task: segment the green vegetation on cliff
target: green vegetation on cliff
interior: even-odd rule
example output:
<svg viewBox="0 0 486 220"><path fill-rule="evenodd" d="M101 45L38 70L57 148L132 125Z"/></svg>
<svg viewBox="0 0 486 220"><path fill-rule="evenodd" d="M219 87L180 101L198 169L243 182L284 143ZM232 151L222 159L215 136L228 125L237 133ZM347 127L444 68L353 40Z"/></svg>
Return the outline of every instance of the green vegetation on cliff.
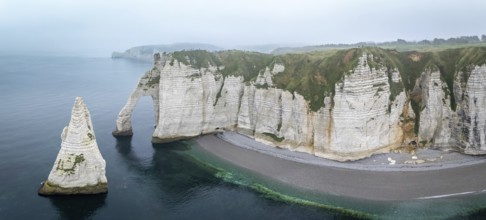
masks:
<svg viewBox="0 0 486 220"><path fill-rule="evenodd" d="M385 49L396 50L401 52L410 51L433 51L456 48L473 47L486 47L486 35L482 34L481 39L477 36L463 36L447 39L435 38L431 40L411 41L407 41L403 39L397 39L396 41L382 42L362 42L351 44L334 44L318 45L299 47L285 47L276 49L271 53L275 54L296 53L304 53L313 51L340 50L362 47L379 47Z"/></svg>
<svg viewBox="0 0 486 220"><path fill-rule="evenodd" d="M324 97L329 96L333 97L335 93L335 85L343 79L343 75L349 72L358 64L358 60L360 53L360 49L349 49L351 50L330 51L314 53L298 54L288 54L279 56L277 60L285 65L285 72L278 74L274 77L275 84L280 88L301 94L304 98L310 102L310 108L314 111L318 111L324 104Z"/></svg>
<svg viewBox="0 0 486 220"><path fill-rule="evenodd" d="M274 58L272 55L254 52L247 52L234 50L217 52L209 52L202 50L193 50L191 51L181 51L172 53L172 58L187 65L190 65L197 68L207 68L210 66L216 66L225 77L230 75L243 76L246 83L247 82L254 81L258 75L260 71L264 70L268 66L273 62Z"/></svg>
<svg viewBox="0 0 486 220"><path fill-rule="evenodd" d="M426 71L440 71L442 79L446 82L452 109L455 110L455 102L453 81L458 73L462 72L461 81L466 82L472 66L486 64L486 47L470 47L420 52L412 51L400 52L393 50L373 47L339 50L329 50L317 52L277 55L272 55L253 52L246 52L233 50L216 52L209 52L201 50L173 52L170 64L174 66L174 60L199 68L206 68L210 66L216 66L224 77L231 75L243 76L245 82L249 83L255 80L259 74L267 68L272 69L275 63L285 65L285 70L275 75L273 79L274 83L277 88L299 93L309 102L311 110L318 111L324 104L324 97L334 97L336 84L344 79L344 75L350 73L357 66L359 57L365 52L369 55L366 64L371 68L385 68L389 75L390 93L390 100L394 100L396 96L405 89L410 95L412 102L412 107L418 119L422 104L420 88L415 89L417 79ZM397 71L401 74L402 81L398 83L391 81L391 74Z"/></svg>
<svg viewBox="0 0 486 220"><path fill-rule="evenodd" d="M209 65L218 67L223 76L235 75L236 76L243 76L245 82L255 81L259 73L268 67L272 70L274 62L285 65L285 71L274 76L274 80L276 87L298 93L304 96L305 99L310 101L311 109L316 111L323 106L323 101L325 96L333 96L335 84L342 79L343 74L351 70L357 65L357 61L360 54L360 49L349 49L351 50L329 51L316 53L298 54L289 54L278 56L253 52L234 51L236 50L217 52L213 53L199 50L174 52L171 58L187 65L190 65L197 68L208 68ZM170 65L174 64L172 59Z"/></svg>
<svg viewBox="0 0 486 220"><path fill-rule="evenodd" d="M453 85L454 79L459 72L462 72L460 79L463 83L467 81L473 66L486 64L486 47L471 47L469 48L455 49L451 49L440 52L436 52L434 55L437 57L436 64L440 71L443 79L447 84L450 93L454 94L454 87ZM454 111L456 108L455 96L450 94L451 101L451 106Z"/></svg>

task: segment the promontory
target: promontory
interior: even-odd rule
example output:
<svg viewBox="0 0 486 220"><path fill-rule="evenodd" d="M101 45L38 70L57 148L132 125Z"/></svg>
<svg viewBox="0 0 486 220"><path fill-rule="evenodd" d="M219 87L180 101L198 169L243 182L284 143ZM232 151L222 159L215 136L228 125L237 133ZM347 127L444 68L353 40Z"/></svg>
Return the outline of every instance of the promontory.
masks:
<svg viewBox="0 0 486 220"><path fill-rule="evenodd" d="M403 146L419 146L447 150L454 150L467 154L486 154L486 47L472 47L424 52L400 52L393 50L370 47L328 51L278 55L272 55L253 52L231 51L210 52L199 50L174 52L165 54L155 54L155 66L143 76L118 117L113 135L132 135L131 116L134 107L141 96L151 96L154 102L156 128L153 134L153 142L164 142L193 137L209 133L230 130L243 134L268 145L307 153L326 158L342 161L359 159Z"/></svg>

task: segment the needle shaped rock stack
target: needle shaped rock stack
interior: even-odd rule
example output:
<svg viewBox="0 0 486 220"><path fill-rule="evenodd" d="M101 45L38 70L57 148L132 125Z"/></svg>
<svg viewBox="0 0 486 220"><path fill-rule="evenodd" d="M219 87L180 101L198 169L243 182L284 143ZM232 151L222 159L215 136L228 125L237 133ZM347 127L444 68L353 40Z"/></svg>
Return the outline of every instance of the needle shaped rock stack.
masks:
<svg viewBox="0 0 486 220"><path fill-rule="evenodd" d="M105 175L105 168L106 164L98 148L89 112L82 98L77 96L73 109L70 122L68 126L64 128L61 137L62 140L61 147L56 160L47 180L37 192L41 195L63 195L107 193L107 179Z"/></svg>

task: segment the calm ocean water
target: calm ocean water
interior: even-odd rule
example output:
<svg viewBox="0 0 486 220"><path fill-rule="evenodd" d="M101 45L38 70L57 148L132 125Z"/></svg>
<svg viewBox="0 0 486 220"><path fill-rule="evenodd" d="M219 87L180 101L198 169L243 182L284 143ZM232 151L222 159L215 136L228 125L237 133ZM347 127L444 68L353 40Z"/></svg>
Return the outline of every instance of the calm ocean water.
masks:
<svg viewBox="0 0 486 220"><path fill-rule="evenodd" d="M379 218L483 218L486 201L481 195L457 198L408 202L377 203L314 195L310 192L299 192L231 166L204 153L190 142L179 142L155 146L150 143L154 121L151 100L147 97L143 98L134 112L134 138L116 139L111 135L117 115L142 74L151 68L151 64L105 58L35 57L4 57L0 61L0 219L324 219L349 218L357 212ZM60 135L63 128L69 122L71 109L76 96L83 96L90 110L99 147L107 163L107 176L109 183L109 194L99 196L67 197L41 197L36 194L41 182L46 180L60 147ZM286 195L277 194L271 190L282 192Z"/></svg>

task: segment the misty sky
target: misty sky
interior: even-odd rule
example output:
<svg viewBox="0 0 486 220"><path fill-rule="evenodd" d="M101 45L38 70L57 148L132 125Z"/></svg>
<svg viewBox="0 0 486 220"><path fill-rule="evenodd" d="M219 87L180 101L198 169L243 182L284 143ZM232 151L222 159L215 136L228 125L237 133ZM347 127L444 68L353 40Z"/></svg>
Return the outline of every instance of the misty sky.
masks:
<svg viewBox="0 0 486 220"><path fill-rule="evenodd" d="M248 0L242 1L220 0L139 0L135 1L119 0L0 0L0 53L5 54L39 53L69 55L96 56L110 56L112 51L123 51L133 46L152 44L167 44L181 42L207 43L225 47L240 45L296 43L303 44L351 43L366 41L384 42L398 39L415 40L486 34L486 0L407 0L403 1L379 0Z"/></svg>

